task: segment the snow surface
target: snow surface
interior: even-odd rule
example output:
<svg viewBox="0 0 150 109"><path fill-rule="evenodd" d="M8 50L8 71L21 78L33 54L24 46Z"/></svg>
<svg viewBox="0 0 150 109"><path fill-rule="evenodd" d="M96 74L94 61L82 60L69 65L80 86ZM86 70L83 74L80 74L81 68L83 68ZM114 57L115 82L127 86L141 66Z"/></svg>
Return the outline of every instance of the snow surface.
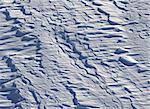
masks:
<svg viewBox="0 0 150 109"><path fill-rule="evenodd" d="M150 0L0 0L0 109L150 109L150 28Z"/></svg>

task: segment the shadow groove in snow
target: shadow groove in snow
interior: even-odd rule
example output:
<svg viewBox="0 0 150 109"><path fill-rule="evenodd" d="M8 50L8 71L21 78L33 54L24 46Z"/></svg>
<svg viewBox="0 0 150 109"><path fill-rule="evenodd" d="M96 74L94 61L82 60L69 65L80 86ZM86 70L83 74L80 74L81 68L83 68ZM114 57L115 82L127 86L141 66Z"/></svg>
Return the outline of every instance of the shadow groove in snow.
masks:
<svg viewBox="0 0 150 109"><path fill-rule="evenodd" d="M6 60L4 61L8 64L7 65L11 70L11 72L16 72L17 70L16 65L15 67L15 63L14 65L12 59L6 56L5 55L2 59L2 60Z"/></svg>

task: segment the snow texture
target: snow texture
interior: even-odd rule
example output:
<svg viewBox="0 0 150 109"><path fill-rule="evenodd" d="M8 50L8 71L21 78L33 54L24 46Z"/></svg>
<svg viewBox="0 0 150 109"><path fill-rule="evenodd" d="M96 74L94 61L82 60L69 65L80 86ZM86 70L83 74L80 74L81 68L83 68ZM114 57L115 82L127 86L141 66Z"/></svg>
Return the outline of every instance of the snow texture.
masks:
<svg viewBox="0 0 150 109"><path fill-rule="evenodd" d="M150 109L150 28L150 0L0 0L0 109Z"/></svg>

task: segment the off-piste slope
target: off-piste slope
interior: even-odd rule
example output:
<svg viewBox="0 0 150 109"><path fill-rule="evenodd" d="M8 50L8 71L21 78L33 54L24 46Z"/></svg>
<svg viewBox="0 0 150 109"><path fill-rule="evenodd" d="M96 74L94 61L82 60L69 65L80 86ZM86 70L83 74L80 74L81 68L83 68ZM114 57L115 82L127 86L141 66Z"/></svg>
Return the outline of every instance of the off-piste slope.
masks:
<svg viewBox="0 0 150 109"><path fill-rule="evenodd" d="M150 30L150 7L149 0L0 0L0 109L150 109L150 62L149 58L150 42L149 36Z"/></svg>

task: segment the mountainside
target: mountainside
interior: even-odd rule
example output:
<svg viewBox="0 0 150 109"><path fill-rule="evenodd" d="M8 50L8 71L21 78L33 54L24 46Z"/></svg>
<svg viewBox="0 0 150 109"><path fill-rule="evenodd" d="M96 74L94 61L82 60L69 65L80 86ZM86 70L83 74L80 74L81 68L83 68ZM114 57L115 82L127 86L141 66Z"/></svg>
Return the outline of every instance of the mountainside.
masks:
<svg viewBox="0 0 150 109"><path fill-rule="evenodd" d="M0 109L150 109L150 0L0 0Z"/></svg>

